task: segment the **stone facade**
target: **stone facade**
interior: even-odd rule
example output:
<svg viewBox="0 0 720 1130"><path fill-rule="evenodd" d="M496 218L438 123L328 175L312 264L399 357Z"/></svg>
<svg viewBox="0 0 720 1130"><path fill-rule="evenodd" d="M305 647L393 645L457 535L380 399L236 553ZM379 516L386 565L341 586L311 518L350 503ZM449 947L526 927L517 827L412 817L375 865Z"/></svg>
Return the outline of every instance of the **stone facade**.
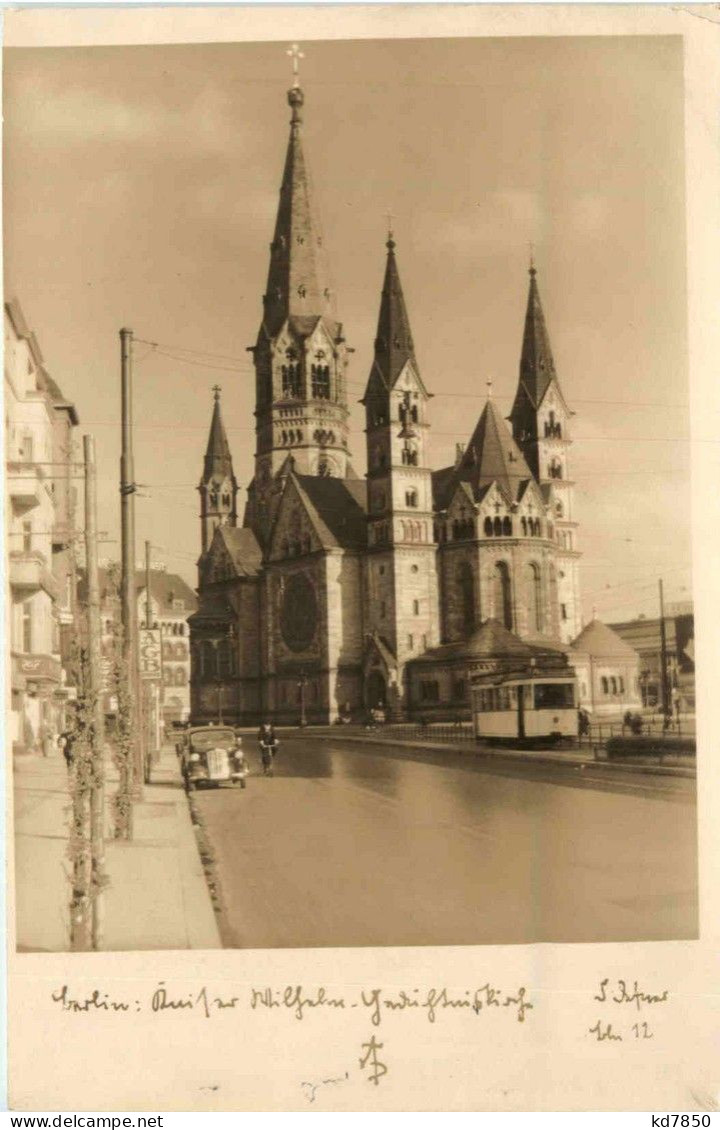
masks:
<svg viewBox="0 0 720 1130"><path fill-rule="evenodd" d="M18 301L10 300L4 307L4 390L6 454L6 517L8 545L7 596L10 687L9 738L15 751L49 751L65 723L65 703L76 694L69 675L73 639L75 548L75 483L73 477L73 430L79 421L73 405L68 402L48 372L36 338L27 325Z"/></svg>
<svg viewBox="0 0 720 1130"><path fill-rule="evenodd" d="M253 722L265 714L280 722L333 720L348 708L354 715L383 704L393 718L405 716L411 707L408 686L414 664L468 638L484 622L491 618L522 639L570 643L580 629L577 528L569 460L571 416L554 367L535 271L532 265L516 398L508 427L490 394L474 430L453 466L434 470L430 454L431 391L420 370L400 278L394 238L389 235L372 364L363 399L368 467L365 481L356 476L350 460L346 373L350 351L337 310L303 148L301 120L305 96L296 86L290 92L290 132L259 333L252 349L256 375L256 465L241 528L237 528L237 489L217 392L201 482L201 546L198 611L192 618L192 716L208 719L222 709L238 721ZM447 676L448 710L465 674Z"/></svg>

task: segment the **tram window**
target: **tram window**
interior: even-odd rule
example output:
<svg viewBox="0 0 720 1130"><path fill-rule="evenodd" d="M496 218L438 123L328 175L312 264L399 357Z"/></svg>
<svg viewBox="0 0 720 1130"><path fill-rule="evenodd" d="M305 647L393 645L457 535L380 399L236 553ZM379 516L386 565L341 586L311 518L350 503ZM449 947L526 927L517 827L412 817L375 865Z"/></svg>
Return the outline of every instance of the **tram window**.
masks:
<svg viewBox="0 0 720 1130"><path fill-rule="evenodd" d="M534 689L535 709L547 709L570 708L574 707L574 683L536 683Z"/></svg>

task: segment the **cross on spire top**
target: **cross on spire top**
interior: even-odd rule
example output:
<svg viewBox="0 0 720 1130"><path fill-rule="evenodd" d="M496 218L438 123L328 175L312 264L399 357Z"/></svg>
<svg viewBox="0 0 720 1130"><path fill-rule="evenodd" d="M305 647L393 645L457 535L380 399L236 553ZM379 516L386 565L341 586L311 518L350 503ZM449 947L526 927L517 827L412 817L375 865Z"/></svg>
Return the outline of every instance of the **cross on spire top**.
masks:
<svg viewBox="0 0 720 1130"><path fill-rule="evenodd" d="M286 55L292 59L293 71L293 88L299 88L299 60L305 57L303 52L299 48L298 44L294 44L286 51Z"/></svg>
<svg viewBox="0 0 720 1130"><path fill-rule="evenodd" d="M487 391L487 398L489 401L492 397L492 388L493 382L491 377L486 381Z"/></svg>
<svg viewBox="0 0 720 1130"><path fill-rule="evenodd" d="M215 384L212 389L214 396L215 402L219 401L220 396L221 388L218 384Z"/></svg>
<svg viewBox="0 0 720 1130"><path fill-rule="evenodd" d="M535 261L535 248L534 244L531 240L528 245L529 249L529 272L532 277L536 274Z"/></svg>

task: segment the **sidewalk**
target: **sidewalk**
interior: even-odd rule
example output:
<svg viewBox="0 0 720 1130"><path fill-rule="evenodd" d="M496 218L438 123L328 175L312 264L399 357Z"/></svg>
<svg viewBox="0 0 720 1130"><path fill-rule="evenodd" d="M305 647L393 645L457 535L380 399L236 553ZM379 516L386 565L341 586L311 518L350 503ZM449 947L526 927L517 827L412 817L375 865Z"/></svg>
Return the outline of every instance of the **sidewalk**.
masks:
<svg viewBox="0 0 720 1130"><path fill-rule="evenodd" d="M153 771L152 783L144 787L144 799L134 805L134 837L131 842L113 841L109 801L116 788L114 768L108 764L106 787L106 870L111 883L104 896L103 950L219 949L221 943L173 748L165 746ZM43 951L52 953L69 949L69 863L67 849L70 802L67 770L61 754L47 758L29 755L14 758L14 796L17 944L18 952Z"/></svg>
<svg viewBox="0 0 720 1130"><path fill-rule="evenodd" d="M563 764L643 774L689 778L696 778L695 765L658 764L639 761L596 759L592 749L546 749L542 750L516 749L503 746L492 746L471 741L434 741L429 739L400 737L392 733L394 728L390 725L375 731L366 731L350 726L313 726L303 730L289 731L289 734L312 735L324 739L331 739L366 744L467 754L478 758L523 761L538 764Z"/></svg>

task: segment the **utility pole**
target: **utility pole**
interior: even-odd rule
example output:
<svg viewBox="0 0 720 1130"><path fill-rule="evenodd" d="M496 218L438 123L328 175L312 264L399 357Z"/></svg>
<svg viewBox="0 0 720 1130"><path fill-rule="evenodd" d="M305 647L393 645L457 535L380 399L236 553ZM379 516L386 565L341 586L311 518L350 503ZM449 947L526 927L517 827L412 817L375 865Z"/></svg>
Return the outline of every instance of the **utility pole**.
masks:
<svg viewBox="0 0 720 1130"><path fill-rule="evenodd" d="M125 676L128 684L127 711L123 724L127 728L131 765L132 796L136 799L141 799L144 774L139 694L137 602L135 576L135 528L134 495L136 490L132 441L132 350L133 330L124 327L120 330L121 348L121 459L120 482L121 508L121 594L122 652Z"/></svg>
<svg viewBox="0 0 720 1130"><path fill-rule="evenodd" d="M103 888L105 884L104 863L104 749L105 741L102 693L100 603L98 563L97 524L97 479L94 438L85 434L83 441L85 468L85 534L88 605L87 610L89 727L91 738L90 839L90 889L92 913L92 949L101 949L103 920Z"/></svg>
<svg viewBox="0 0 720 1130"><path fill-rule="evenodd" d="M664 605L663 582L660 578L659 585L660 623L661 657L661 686L662 708L665 728L670 713L668 679L667 660L667 646L665 620Z"/></svg>
<svg viewBox="0 0 720 1130"><path fill-rule="evenodd" d="M146 733L145 783L149 783L153 756L157 749L158 704L156 686L155 681L143 679L143 696L145 705ZM152 628L151 581L151 541L145 540L145 626L149 632Z"/></svg>
<svg viewBox="0 0 720 1130"><path fill-rule="evenodd" d="M299 724L301 728L307 727L306 706L306 695L307 677L304 669L301 673L298 685L300 700L300 720Z"/></svg>

